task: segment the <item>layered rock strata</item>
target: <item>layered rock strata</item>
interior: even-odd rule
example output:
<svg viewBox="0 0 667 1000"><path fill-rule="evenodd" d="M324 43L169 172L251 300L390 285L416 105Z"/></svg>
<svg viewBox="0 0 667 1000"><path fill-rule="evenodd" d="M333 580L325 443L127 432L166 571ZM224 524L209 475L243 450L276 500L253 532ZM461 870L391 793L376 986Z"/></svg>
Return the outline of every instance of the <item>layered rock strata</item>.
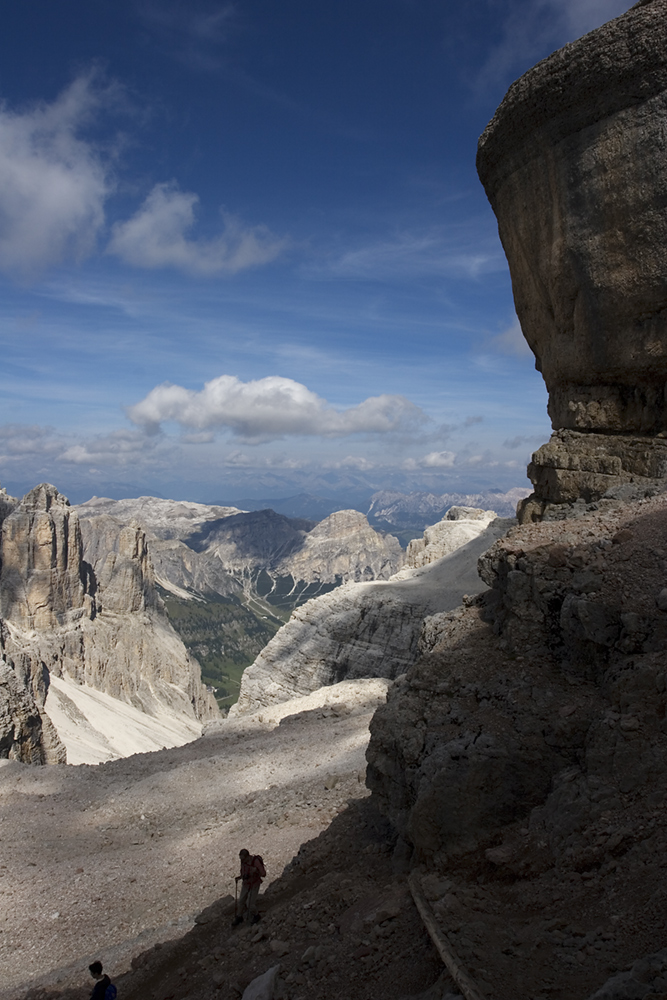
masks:
<svg viewBox="0 0 667 1000"><path fill-rule="evenodd" d="M156 593L143 529L105 525L103 544L96 544L90 528L89 562L83 559L83 546L77 514L53 486L43 484L27 494L5 519L2 528L0 587L1 634L4 671L0 685L2 721L0 725L1 754L30 762L49 762L66 756L48 716L49 700L55 700L59 710L65 711L64 695L49 691L52 675L86 689L100 691L151 716L170 716L183 719L192 739L200 730L201 721L218 715L213 696L201 684L198 664L190 658L168 623Z"/></svg>
<svg viewBox="0 0 667 1000"><path fill-rule="evenodd" d="M545 59L513 84L479 141L478 171L498 220L500 236L509 262L517 314L549 392L549 411L556 436L534 456L529 470L538 502L567 503L574 494L594 499L611 486L628 481L666 483L667 452L667 298L663 252L667 241L667 176L664 170L664 121L667 110L667 0L649 0Z"/></svg>
<svg viewBox="0 0 667 1000"><path fill-rule="evenodd" d="M513 521L475 517L460 521L450 520L446 526L451 528L449 544L460 546L442 557L442 538L434 538L434 545L420 549L418 561L420 568L405 568L386 581L345 585L298 608L243 675L239 699L229 712L233 718L349 678L372 677L395 678L413 664L418 654L418 642L424 618L437 612L456 607L465 593L475 594L483 587L476 571L477 558Z"/></svg>

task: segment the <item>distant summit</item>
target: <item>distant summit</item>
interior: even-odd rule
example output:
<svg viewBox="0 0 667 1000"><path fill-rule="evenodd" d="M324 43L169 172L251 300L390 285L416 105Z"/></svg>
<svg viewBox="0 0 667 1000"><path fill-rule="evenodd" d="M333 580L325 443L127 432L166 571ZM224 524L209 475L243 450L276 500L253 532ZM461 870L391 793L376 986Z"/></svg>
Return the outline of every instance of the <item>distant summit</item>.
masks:
<svg viewBox="0 0 667 1000"><path fill-rule="evenodd" d="M508 491L492 490L473 494L455 493L446 493L438 495L427 492L416 491L406 494L391 490L385 490L374 493L370 501L370 506L366 512L369 523L377 528L407 530L419 532L441 520L449 509L454 506L493 509L500 517L514 517L517 503L528 495L531 490L521 487L516 487Z"/></svg>
<svg viewBox="0 0 667 1000"><path fill-rule="evenodd" d="M350 502L332 500L318 495L303 492L293 496L280 498L267 498L255 499L243 498L234 502L235 506L247 511L270 509L291 518L303 518L315 521L320 521L332 514L341 510L353 508L365 512L362 507Z"/></svg>

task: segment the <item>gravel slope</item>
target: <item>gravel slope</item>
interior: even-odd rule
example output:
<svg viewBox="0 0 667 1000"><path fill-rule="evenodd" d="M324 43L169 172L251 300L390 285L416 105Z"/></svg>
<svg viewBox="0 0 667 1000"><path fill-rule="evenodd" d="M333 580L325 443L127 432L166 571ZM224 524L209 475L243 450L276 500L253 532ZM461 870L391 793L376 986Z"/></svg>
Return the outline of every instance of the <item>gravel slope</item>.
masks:
<svg viewBox="0 0 667 1000"><path fill-rule="evenodd" d="M138 755L98 765L36 767L0 761L0 996L4 1000L22 995L29 986L40 984L63 987L79 983L88 963L101 955L116 976L128 968L130 959L156 942L180 936L192 925L195 914L233 890L240 846L263 855L269 874L265 887L278 877L304 841L318 835L349 801L365 797L365 756L371 712L385 695L387 684L379 679L342 683L236 723L217 723L201 739L179 748Z"/></svg>

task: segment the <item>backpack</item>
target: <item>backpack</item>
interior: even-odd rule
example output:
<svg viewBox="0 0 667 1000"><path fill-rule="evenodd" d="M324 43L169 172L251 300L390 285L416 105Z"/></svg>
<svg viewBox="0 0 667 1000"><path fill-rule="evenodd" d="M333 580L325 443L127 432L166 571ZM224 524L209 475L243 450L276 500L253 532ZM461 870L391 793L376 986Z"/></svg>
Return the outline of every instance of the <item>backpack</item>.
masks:
<svg viewBox="0 0 667 1000"><path fill-rule="evenodd" d="M262 878L266 876L266 869L264 865L262 857L259 855L254 855L252 861L254 866L257 870L259 874ZM113 1000L113 998L105 997L105 1000Z"/></svg>
<svg viewBox="0 0 667 1000"><path fill-rule="evenodd" d="M104 1000L116 1000L117 995L117 991L116 987L113 983L109 983L109 984L106 988L104 996Z"/></svg>

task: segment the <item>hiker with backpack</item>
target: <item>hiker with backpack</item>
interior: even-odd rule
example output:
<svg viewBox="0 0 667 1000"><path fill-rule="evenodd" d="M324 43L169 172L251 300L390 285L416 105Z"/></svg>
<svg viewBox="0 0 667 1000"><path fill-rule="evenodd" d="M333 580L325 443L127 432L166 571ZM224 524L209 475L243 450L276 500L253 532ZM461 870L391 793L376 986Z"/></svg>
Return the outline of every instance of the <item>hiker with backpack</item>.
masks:
<svg viewBox="0 0 667 1000"><path fill-rule="evenodd" d="M116 1000L117 993L115 985L111 981L108 975L103 973L103 966L100 961L96 961L89 965L89 970L91 974L96 981L92 991L90 1000Z"/></svg>
<svg viewBox="0 0 667 1000"><path fill-rule="evenodd" d="M260 918L256 908L259 889L266 872L262 857L258 855L251 855L247 849L242 849L239 854L241 866L240 875L236 877L236 883L242 882L241 894L236 906L234 925L238 925L246 918L249 923L253 924L258 922Z"/></svg>

